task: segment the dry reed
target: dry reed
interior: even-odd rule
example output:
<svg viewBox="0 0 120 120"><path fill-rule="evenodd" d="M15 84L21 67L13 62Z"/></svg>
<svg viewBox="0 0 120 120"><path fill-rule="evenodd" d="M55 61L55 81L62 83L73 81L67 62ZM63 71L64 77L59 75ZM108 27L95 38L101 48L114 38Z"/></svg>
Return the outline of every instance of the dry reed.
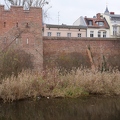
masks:
<svg viewBox="0 0 120 120"><path fill-rule="evenodd" d="M120 95L120 72L118 71L114 72L102 72L102 73L98 71L94 72L90 70L83 70L77 69L76 71L72 71L69 73L64 75L60 74L58 69L54 69L52 70L48 70L41 73L39 73L28 71L24 71L17 76L19 77L16 77L12 76L3 80L2 81L0 85L0 98L4 100L4 102L18 100L28 98L38 98L36 97L41 96L48 97L46 96L53 97L78 97L91 94L95 94L112 95Z"/></svg>

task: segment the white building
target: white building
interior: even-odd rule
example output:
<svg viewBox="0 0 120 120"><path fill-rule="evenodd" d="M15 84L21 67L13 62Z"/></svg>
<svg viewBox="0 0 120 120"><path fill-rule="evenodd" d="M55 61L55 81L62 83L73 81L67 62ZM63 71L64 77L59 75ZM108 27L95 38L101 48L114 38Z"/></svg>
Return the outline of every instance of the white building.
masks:
<svg viewBox="0 0 120 120"><path fill-rule="evenodd" d="M56 25L48 24L44 24L43 31L43 36L52 36L56 37L54 36L59 37L86 37L87 26L82 25L78 26L68 25L63 24L61 25Z"/></svg>
<svg viewBox="0 0 120 120"><path fill-rule="evenodd" d="M82 25L87 26L87 37L109 37L110 36L109 33L110 33L109 30L109 26L105 18L100 15L102 14L98 13L97 15L92 18L90 18L84 17L86 18L81 17L76 20L73 24L74 25L79 25L77 26Z"/></svg>
<svg viewBox="0 0 120 120"><path fill-rule="evenodd" d="M107 21L109 25L110 29L110 37L113 37L120 36L120 14L116 14L113 12L109 12L108 7L106 7L106 9L104 13L100 15L102 15L104 18L105 16L105 18Z"/></svg>

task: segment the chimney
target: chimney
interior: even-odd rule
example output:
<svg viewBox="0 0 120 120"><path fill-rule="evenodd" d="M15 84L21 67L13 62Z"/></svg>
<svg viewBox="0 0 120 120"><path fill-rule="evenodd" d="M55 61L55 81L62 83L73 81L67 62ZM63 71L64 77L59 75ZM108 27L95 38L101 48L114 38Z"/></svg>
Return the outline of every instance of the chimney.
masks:
<svg viewBox="0 0 120 120"><path fill-rule="evenodd" d="M110 14L114 15L114 12L110 12Z"/></svg>
<svg viewBox="0 0 120 120"><path fill-rule="evenodd" d="M101 19L101 14L99 13L96 15L97 19Z"/></svg>

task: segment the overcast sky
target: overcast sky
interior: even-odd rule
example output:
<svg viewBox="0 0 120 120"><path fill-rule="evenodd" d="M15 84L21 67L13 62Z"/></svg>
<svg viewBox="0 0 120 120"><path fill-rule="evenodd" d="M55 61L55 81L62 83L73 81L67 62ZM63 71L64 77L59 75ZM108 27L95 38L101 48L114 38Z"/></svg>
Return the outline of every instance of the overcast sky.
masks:
<svg viewBox="0 0 120 120"><path fill-rule="evenodd" d="M108 7L108 8L110 12L115 12L116 14L120 14L120 0L48 0L50 1L50 5L48 6L53 6L49 9L48 14L49 17L46 20L45 22L49 24L63 24L61 23L65 24L72 25L74 21L80 17L81 16L93 17L94 16L98 13L104 13L106 6L106 2ZM4 0L0 0L0 1L2 4Z"/></svg>

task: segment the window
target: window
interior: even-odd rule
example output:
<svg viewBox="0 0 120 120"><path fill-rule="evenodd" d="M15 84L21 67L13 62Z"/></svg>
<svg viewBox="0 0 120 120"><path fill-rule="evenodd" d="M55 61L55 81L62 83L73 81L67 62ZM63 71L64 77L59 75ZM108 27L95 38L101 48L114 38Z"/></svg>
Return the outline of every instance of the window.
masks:
<svg viewBox="0 0 120 120"><path fill-rule="evenodd" d="M4 22L4 29L6 26L6 22Z"/></svg>
<svg viewBox="0 0 120 120"><path fill-rule="evenodd" d="M81 37L81 33L78 33L78 37Z"/></svg>
<svg viewBox="0 0 120 120"><path fill-rule="evenodd" d="M92 20L88 21L88 25L92 26L92 21L90 21Z"/></svg>
<svg viewBox="0 0 120 120"><path fill-rule="evenodd" d="M16 27L18 27L18 23L16 23Z"/></svg>
<svg viewBox="0 0 120 120"><path fill-rule="evenodd" d="M90 37L94 37L94 31L90 31Z"/></svg>
<svg viewBox="0 0 120 120"><path fill-rule="evenodd" d="M29 26L28 22L26 25L26 28L30 27Z"/></svg>
<svg viewBox="0 0 120 120"><path fill-rule="evenodd" d="M104 26L104 22L102 21L97 22L95 23L100 26Z"/></svg>
<svg viewBox="0 0 120 120"><path fill-rule="evenodd" d="M18 44L18 38L16 38L16 44Z"/></svg>
<svg viewBox="0 0 120 120"><path fill-rule="evenodd" d="M51 32L49 32L48 31L47 36L51 36Z"/></svg>
<svg viewBox="0 0 120 120"><path fill-rule="evenodd" d="M117 35L117 26L113 26L113 35Z"/></svg>
<svg viewBox="0 0 120 120"><path fill-rule="evenodd" d="M59 32L57 32L57 37L60 37L61 35L61 33Z"/></svg>
<svg viewBox="0 0 120 120"><path fill-rule="evenodd" d="M101 37L101 32L98 32L98 37Z"/></svg>
<svg viewBox="0 0 120 120"><path fill-rule="evenodd" d="M103 38L106 38L106 32L103 32Z"/></svg>
<svg viewBox="0 0 120 120"><path fill-rule="evenodd" d="M67 37L71 37L71 33L67 33Z"/></svg>
<svg viewBox="0 0 120 120"><path fill-rule="evenodd" d="M29 44L29 39L27 37L26 43Z"/></svg>

